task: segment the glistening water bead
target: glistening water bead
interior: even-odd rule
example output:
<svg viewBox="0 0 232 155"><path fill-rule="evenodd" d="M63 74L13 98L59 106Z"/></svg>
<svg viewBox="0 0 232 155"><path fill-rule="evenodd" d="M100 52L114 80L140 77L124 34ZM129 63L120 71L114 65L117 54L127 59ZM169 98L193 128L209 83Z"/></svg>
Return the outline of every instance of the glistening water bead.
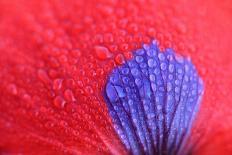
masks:
<svg viewBox="0 0 232 155"><path fill-rule="evenodd" d="M191 126L197 112L203 92L203 82L197 73L196 69L189 59L186 59L178 55L171 49L167 49L163 52L161 52L155 40L149 45L144 45L143 48L136 50L132 59L127 61L121 66L114 69L110 75L106 84L105 89L104 96L117 133L129 152L133 154L180 154L182 148L185 143L190 131Z"/></svg>

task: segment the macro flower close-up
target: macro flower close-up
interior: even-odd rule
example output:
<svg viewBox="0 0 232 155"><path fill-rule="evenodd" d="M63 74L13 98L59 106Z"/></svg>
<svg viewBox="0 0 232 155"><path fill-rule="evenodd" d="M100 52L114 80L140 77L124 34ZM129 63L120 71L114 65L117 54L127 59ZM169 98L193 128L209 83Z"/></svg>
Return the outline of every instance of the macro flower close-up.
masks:
<svg viewBox="0 0 232 155"><path fill-rule="evenodd" d="M232 0L197 0L193 1L179 0L166 1L162 0L0 0L0 155L109 155L200 155L232 155L232 100L231 95L232 79Z"/></svg>

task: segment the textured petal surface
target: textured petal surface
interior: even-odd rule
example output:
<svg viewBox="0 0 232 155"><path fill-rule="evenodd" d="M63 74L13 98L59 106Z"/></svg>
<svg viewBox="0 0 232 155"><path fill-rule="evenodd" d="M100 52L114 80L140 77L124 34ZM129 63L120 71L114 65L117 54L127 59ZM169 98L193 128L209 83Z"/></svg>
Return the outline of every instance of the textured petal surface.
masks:
<svg viewBox="0 0 232 155"><path fill-rule="evenodd" d="M191 128L192 122L198 110L203 93L203 82L199 77L195 68L191 62L181 56L176 55L173 50L167 49L162 52L160 51L156 41L152 41L151 45L144 45L142 49L139 49L134 52L134 58L126 62L121 66L113 70L113 72L108 79L105 91L105 98L108 108L113 120L116 131L128 150L134 154L179 154L189 154L191 150L182 149L189 135L189 131Z"/></svg>
<svg viewBox="0 0 232 155"><path fill-rule="evenodd" d="M120 1L108 0L99 0L98 2L90 0L8 0L0 0L0 117L0 153L51 154L126 154L126 145L124 146L114 129L107 107L102 94L107 78L115 67L122 64L133 56L132 51L141 48L143 43L148 43L155 38L160 44L160 50L171 48L179 54L191 58L204 82L205 92L201 107L186 147L192 148L192 154L231 154L232 150L231 142L232 136L231 132L232 126L232 99L230 98L232 81L232 44L231 40L232 26L231 20L232 14L230 0L198 0L194 1L176 0L167 1L149 0Z"/></svg>

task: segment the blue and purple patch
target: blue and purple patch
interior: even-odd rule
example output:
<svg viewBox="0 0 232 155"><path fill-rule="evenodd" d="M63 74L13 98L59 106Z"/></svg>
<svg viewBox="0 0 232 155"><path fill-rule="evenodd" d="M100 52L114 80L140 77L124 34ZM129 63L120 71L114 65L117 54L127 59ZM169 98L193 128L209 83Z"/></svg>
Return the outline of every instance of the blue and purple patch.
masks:
<svg viewBox="0 0 232 155"><path fill-rule="evenodd" d="M104 95L108 108L114 124L114 127L118 135L128 150L134 154L139 154L143 153L148 154L178 154L188 137L192 123L197 113L203 91L203 83L191 61L178 55L171 49L166 49L163 53L159 48L157 42L153 41L150 45L144 45L143 48L139 49L134 52L134 58L126 62L121 66L114 69L110 75L106 84Z"/></svg>

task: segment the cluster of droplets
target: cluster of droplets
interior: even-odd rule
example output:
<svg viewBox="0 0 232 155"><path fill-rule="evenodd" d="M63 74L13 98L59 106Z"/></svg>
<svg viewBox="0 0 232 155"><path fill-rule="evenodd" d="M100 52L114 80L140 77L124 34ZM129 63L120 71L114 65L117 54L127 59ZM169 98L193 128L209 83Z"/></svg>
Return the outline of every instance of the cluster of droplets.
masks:
<svg viewBox="0 0 232 155"><path fill-rule="evenodd" d="M84 73L83 77L73 78L74 81L78 81L83 86L78 89L79 94L89 93L94 91L95 87L90 85L88 81L91 81L92 78L86 79L87 74L91 74L93 76L97 74L94 68L97 68L99 63L101 68L103 64L105 70L97 71L106 73L112 69L112 63L104 63L112 60L117 64L123 64L126 59L130 59L132 55L130 51L141 46L141 42L148 43L151 37L159 38L158 39L163 45L167 45L163 41L167 41L171 42L173 33L165 34L160 33L163 26L158 26L164 19L160 16L158 16L156 21L153 20L152 8L146 10L145 20L142 11L140 16L138 14L139 6L143 3L137 0L136 2L127 7L123 7L128 4L123 2L116 4L99 3L96 8L98 14L94 15L86 9L84 19L80 22L76 22L76 18L69 14L68 10L72 10L74 6L79 6L83 5L83 2L77 2L70 6L70 9L59 11L62 5L56 4L45 3L42 12L46 12L46 16L38 15L38 21L32 16L27 17L33 27L29 30L41 35L34 36L34 40L39 44L47 43L42 48L43 52L38 55L44 59L50 58L44 62L45 64L49 63L49 70L45 69L49 78L50 76L52 81L58 79L64 76L69 72L69 74L83 70L88 73ZM64 107L65 103L71 101L68 96L72 96L71 93L63 93L63 95L57 95L53 97L55 105L60 105L60 107ZM91 62L93 69L86 71L84 66L87 66L86 62L78 60L80 59L86 59L90 56L97 58L95 62ZM182 24L176 24L178 25L175 32L186 33L186 27ZM39 71L38 74L40 79L44 82L49 81L45 74ZM85 7L92 7L92 4L87 2ZM82 15L84 14L78 10L75 14ZM59 67L64 67L63 70L56 71ZM49 21L43 26L43 20ZM96 24L95 19L102 21ZM126 12L134 12L128 16ZM110 5L117 5L117 7L113 7ZM55 10L62 13L53 12ZM76 66L81 63L83 65ZM52 70L51 67L55 67Z"/></svg>
<svg viewBox="0 0 232 155"><path fill-rule="evenodd" d="M138 154L142 153L151 154L155 153L158 154L177 154L182 148L188 136L191 126L199 105L203 91L203 84L190 60L178 55L171 49L167 49L163 52L160 51L156 41L152 41L151 45L144 45L142 49L136 50L133 59L126 62L122 65L113 70L107 82L104 95L108 108L113 120L116 131L128 150L134 154Z"/></svg>
<svg viewBox="0 0 232 155"><path fill-rule="evenodd" d="M92 149L97 146L98 150L103 151L107 146L99 135L104 132L110 135L111 131L111 124L108 117L107 110L103 101L101 92L105 77L115 66L124 64L127 60L132 58L132 51L141 47L141 43L149 43L151 38L158 38L161 50L165 47L173 47L175 50L182 51L187 48L194 52L196 48L194 45L184 44L185 34L188 30L184 24L180 21L172 22L168 15L172 13L172 8L167 8L167 12L154 11L153 2L147 2L147 5L153 7L144 7L144 2L139 0L129 4L123 1L114 1L94 3L86 1L78 1L65 3L65 10L62 3L43 2L35 7L39 9L28 7L29 12L22 14L19 19L25 22L14 24L18 26L9 38L14 39L12 36L21 38L22 33L25 38L18 40L23 47L18 47L13 39L13 45L4 47L9 50L14 47L17 53L25 55L22 59L28 58L32 61L24 61L22 66L27 66L25 70L20 70L16 67L17 73L9 73L5 74L8 83L6 88L10 95L10 101L15 102L11 99L17 99L17 103L8 103L4 101L7 105L1 109L16 109L21 106L22 115L24 115L24 105L30 108L32 114L31 120L26 123L35 121L40 120L40 122L47 122L49 115L52 119L46 123L41 123L41 129L46 125L48 130L52 132L57 131L57 135L64 133L70 137L79 142L83 141L79 148ZM63 126L59 119L66 117L68 111L72 118L63 121L74 123ZM155 90L154 83L154 75L151 75L151 85ZM18 79L9 80L9 74L15 75ZM144 57L138 57L136 61L143 62ZM154 65L151 59L147 65ZM142 62L140 68L147 67ZM139 86L141 79L135 81ZM17 66L22 65L15 61ZM60 126L63 130L58 130ZM165 64L161 68L165 68ZM123 72L127 73L127 69ZM77 136L69 136L73 134ZM129 80L125 78L124 81Z"/></svg>

